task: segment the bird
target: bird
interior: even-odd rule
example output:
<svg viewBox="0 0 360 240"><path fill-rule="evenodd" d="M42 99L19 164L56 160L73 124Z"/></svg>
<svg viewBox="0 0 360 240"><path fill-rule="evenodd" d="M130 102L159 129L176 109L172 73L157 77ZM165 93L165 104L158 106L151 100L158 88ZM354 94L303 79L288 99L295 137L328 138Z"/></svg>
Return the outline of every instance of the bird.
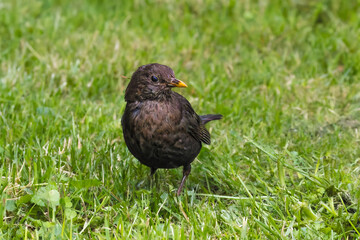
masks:
<svg viewBox="0 0 360 240"><path fill-rule="evenodd" d="M179 187L177 191L177 196L181 195L184 184L191 171L191 164L200 152L203 143L208 145L211 143L210 134L204 125L213 120L218 120L222 118L222 114L210 114L199 116L194 110L188 100L177 92L171 91L175 87L183 88L187 86L184 82L176 78L173 70L168 66L156 63L152 63L141 66L134 72L128 85L125 91L125 96L126 106L121 121L124 139L127 146L132 155L142 163L151 169L151 177L155 173L157 169L167 169L183 167L183 176Z"/></svg>

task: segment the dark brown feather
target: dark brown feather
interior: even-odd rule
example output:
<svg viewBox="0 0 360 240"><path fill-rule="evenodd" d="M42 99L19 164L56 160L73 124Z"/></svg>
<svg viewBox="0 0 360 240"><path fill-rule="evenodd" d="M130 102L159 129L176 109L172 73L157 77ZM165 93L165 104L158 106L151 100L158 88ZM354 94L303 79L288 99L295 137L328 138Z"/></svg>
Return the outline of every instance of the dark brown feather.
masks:
<svg viewBox="0 0 360 240"><path fill-rule="evenodd" d="M130 152L143 164L151 168L153 174L157 168L176 168L184 165L184 176L177 194L180 193L186 178L190 172L190 164L200 152L201 147L201 143L210 144L210 135L205 126L208 121L220 119L222 115L210 115L198 116L188 101L178 93L171 91L171 82L180 82L175 79L173 70L165 65L155 64L148 64L140 67L133 75L125 93L126 107L122 119L123 136Z"/></svg>

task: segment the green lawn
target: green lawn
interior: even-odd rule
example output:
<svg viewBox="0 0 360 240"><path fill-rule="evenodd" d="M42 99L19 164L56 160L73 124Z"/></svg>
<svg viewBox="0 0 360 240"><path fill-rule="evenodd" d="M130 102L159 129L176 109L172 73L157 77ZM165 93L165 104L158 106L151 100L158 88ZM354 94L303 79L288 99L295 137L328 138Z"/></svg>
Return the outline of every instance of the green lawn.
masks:
<svg viewBox="0 0 360 240"><path fill-rule="evenodd" d="M255 239L360 239L360 46L360 1L224 0L219 1L199 0L173 2L168 0L102 1L73 1L0 0L0 239ZM173 67L177 77L188 84L189 88L176 90L187 98L199 114L221 113L224 119L207 124L212 136L212 145L204 147L192 166L192 172L181 197L176 197L176 191L182 175L182 169L159 170L150 182L150 170L138 162L127 149L122 137L121 118L125 106L124 91L132 74L139 66L153 61Z"/></svg>

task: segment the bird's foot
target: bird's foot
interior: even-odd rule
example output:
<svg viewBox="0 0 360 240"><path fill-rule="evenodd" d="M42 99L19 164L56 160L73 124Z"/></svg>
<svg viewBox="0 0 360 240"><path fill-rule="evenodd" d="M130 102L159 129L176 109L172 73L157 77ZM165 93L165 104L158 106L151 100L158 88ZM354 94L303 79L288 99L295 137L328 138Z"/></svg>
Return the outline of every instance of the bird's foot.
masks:
<svg viewBox="0 0 360 240"><path fill-rule="evenodd" d="M189 163L188 165L184 165L183 170L183 177L177 192L177 196L181 196L180 195L182 192L183 187L185 182L191 171L191 166Z"/></svg>

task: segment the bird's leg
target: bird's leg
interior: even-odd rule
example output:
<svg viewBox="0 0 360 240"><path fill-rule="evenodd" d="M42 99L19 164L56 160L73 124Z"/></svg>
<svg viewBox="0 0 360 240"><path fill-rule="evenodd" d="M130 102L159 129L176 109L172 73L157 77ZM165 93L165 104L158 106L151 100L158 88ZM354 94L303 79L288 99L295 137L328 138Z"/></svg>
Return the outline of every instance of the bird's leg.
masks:
<svg viewBox="0 0 360 240"><path fill-rule="evenodd" d="M182 190L183 187L185 182L191 171L191 166L189 163L188 165L184 165L183 170L183 177L180 185L177 192L177 196L179 196L181 194Z"/></svg>
<svg viewBox="0 0 360 240"><path fill-rule="evenodd" d="M151 167L151 172L150 176L152 177L155 173L157 169L158 168Z"/></svg>
<svg viewBox="0 0 360 240"><path fill-rule="evenodd" d="M150 179L150 188L152 189L155 181L156 184L156 176L154 176L155 172L156 172L157 168L151 167L151 172L149 177Z"/></svg>

